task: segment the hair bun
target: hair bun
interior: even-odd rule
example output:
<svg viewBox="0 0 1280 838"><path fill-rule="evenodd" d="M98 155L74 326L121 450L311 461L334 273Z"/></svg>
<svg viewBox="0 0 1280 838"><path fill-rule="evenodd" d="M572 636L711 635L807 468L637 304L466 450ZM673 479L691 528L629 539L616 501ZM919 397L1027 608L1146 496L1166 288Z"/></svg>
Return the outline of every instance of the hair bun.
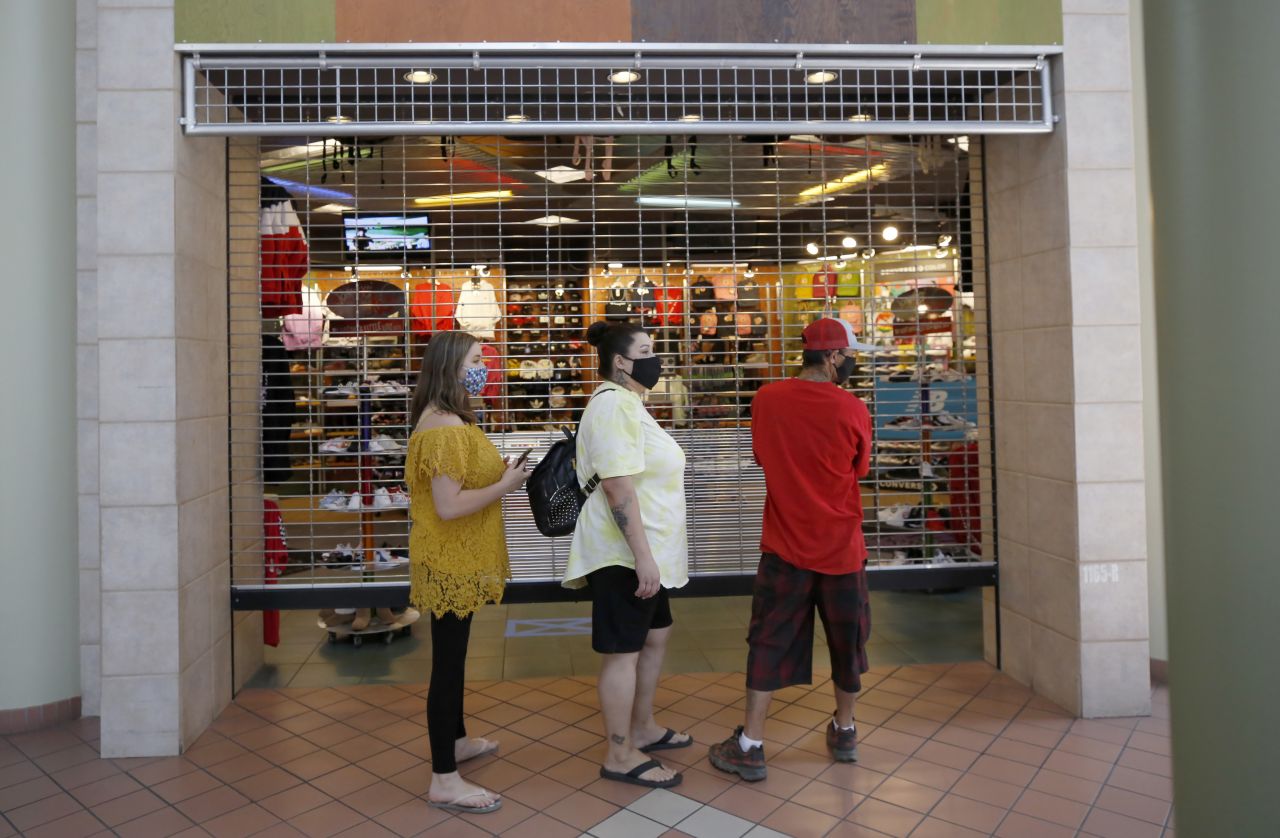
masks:
<svg viewBox="0 0 1280 838"><path fill-rule="evenodd" d="M610 327L609 323L605 321L597 321L590 326L586 334L586 339L588 343L594 347L598 347L604 339Z"/></svg>

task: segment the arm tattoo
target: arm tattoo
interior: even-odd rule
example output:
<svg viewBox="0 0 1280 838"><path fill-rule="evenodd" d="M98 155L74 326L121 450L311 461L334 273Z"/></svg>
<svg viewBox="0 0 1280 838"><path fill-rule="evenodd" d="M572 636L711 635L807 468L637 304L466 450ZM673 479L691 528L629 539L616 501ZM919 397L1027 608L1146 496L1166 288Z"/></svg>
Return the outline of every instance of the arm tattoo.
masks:
<svg viewBox="0 0 1280 838"><path fill-rule="evenodd" d="M614 744L619 745L623 745L626 741L626 737L621 735L614 734L610 737Z"/></svg>
<svg viewBox="0 0 1280 838"><path fill-rule="evenodd" d="M626 513L627 501L612 507L611 511L615 522L623 534L628 532L629 519Z"/></svg>

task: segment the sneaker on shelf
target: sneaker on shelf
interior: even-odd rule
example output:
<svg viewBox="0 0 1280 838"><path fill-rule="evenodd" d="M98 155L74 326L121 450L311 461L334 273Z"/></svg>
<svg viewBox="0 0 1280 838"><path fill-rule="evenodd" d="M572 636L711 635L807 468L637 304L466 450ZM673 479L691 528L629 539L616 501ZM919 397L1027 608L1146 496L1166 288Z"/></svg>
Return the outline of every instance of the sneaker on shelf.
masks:
<svg viewBox="0 0 1280 838"><path fill-rule="evenodd" d="M397 486L391 488L388 492L391 503L394 508L409 508L410 504L410 497L401 487Z"/></svg>
<svg viewBox="0 0 1280 838"><path fill-rule="evenodd" d="M933 415L934 424L940 427L963 428L975 427L974 423L953 414L948 411L943 410Z"/></svg>
<svg viewBox="0 0 1280 838"><path fill-rule="evenodd" d="M936 565L948 565L956 563L956 558L940 549L935 549L933 555L930 559L930 563Z"/></svg>
<svg viewBox="0 0 1280 838"><path fill-rule="evenodd" d="M319 447L320 453L345 453L348 449L350 445L350 439L343 437L338 437L322 443Z"/></svg>
<svg viewBox="0 0 1280 838"><path fill-rule="evenodd" d="M410 392L410 388L403 384L393 381L378 381L370 381L370 389L372 394L376 396L388 396L405 395Z"/></svg>
<svg viewBox="0 0 1280 838"><path fill-rule="evenodd" d="M920 475L922 479L927 480L935 479L936 475L932 466L927 460L922 462L920 469Z"/></svg>
<svg viewBox="0 0 1280 838"><path fill-rule="evenodd" d="M350 496L346 507L348 511L357 512L362 510L363 506L363 502L361 494L358 492L353 492Z"/></svg>
<svg viewBox="0 0 1280 838"><path fill-rule="evenodd" d="M404 447L397 440L385 434L378 434L373 437L369 444L369 451L391 453L403 451Z"/></svg>
<svg viewBox="0 0 1280 838"><path fill-rule="evenodd" d="M884 523L899 527L903 526L906 517L913 507L909 504L900 504L882 509L877 514L878 520Z"/></svg>
<svg viewBox="0 0 1280 838"><path fill-rule="evenodd" d="M897 429L913 429L922 427L920 421L917 417L909 416L901 416L886 423L886 428Z"/></svg>
<svg viewBox="0 0 1280 838"><path fill-rule="evenodd" d="M333 550L322 554L322 560L333 569L358 569L363 563L363 552L354 550L349 544L340 544Z"/></svg>
<svg viewBox="0 0 1280 838"><path fill-rule="evenodd" d="M388 491L385 487L379 487L374 492L372 505L374 509L389 509L394 507Z"/></svg>
<svg viewBox="0 0 1280 838"><path fill-rule="evenodd" d="M398 568L406 566L409 562L408 556L398 556L392 553L389 549L384 548L380 548L374 551L373 569L378 570L386 570Z"/></svg>
<svg viewBox="0 0 1280 838"><path fill-rule="evenodd" d="M320 502L319 507L324 510L335 511L339 511L347 508L348 500L346 493L337 489L332 489Z"/></svg>

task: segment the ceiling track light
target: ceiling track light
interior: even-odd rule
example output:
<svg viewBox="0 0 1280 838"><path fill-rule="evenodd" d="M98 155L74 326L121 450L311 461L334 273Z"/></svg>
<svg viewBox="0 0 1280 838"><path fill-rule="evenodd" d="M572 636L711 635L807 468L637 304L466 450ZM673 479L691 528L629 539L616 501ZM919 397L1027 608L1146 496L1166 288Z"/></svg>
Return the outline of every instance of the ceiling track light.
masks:
<svg viewBox="0 0 1280 838"><path fill-rule="evenodd" d="M857 248L857 241L855 237L851 236L844 236L841 241L841 246L847 251L851 251Z"/></svg>
<svg viewBox="0 0 1280 838"><path fill-rule="evenodd" d="M414 84L429 84L438 80L438 76L430 71L418 69L420 70L410 70L403 75L403 79L408 82Z"/></svg>
<svg viewBox="0 0 1280 838"><path fill-rule="evenodd" d="M805 246L805 252L812 256L817 256L820 251L818 244L815 242L808 242Z"/></svg>
<svg viewBox="0 0 1280 838"><path fill-rule="evenodd" d="M837 74L831 71L822 70L809 73L806 77L806 82L810 84L826 84L836 80L838 78Z"/></svg>
<svg viewBox="0 0 1280 838"><path fill-rule="evenodd" d="M616 84L630 84L636 82L641 78L640 74L634 70L621 70L610 74L607 79Z"/></svg>
<svg viewBox="0 0 1280 838"><path fill-rule="evenodd" d="M889 242L894 242L899 238L900 232L898 228L892 224L886 224L881 231L881 236L884 241Z"/></svg>

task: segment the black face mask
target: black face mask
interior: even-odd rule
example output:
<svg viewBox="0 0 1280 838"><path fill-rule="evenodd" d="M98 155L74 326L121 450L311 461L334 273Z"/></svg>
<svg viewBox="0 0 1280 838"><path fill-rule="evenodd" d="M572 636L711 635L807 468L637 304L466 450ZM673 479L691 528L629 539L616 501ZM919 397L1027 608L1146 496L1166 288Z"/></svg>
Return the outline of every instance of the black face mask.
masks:
<svg viewBox="0 0 1280 838"><path fill-rule="evenodd" d="M662 373L662 362L660 357L655 356L637 359L627 359L633 361L633 368L629 374L631 378L647 390L652 389L660 380Z"/></svg>
<svg viewBox="0 0 1280 838"><path fill-rule="evenodd" d="M841 363L836 366L835 375L835 383L840 386L847 381L856 371L856 359L852 357L845 357Z"/></svg>

